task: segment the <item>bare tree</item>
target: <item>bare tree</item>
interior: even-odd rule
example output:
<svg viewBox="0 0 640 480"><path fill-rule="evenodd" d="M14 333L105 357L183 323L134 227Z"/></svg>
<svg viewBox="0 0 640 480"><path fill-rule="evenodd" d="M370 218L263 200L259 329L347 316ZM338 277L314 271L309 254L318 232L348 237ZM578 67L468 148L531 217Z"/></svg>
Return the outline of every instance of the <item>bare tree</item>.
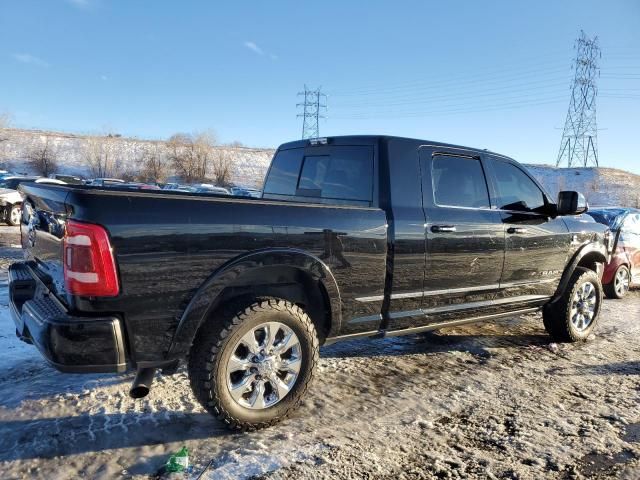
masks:
<svg viewBox="0 0 640 480"><path fill-rule="evenodd" d="M213 131L207 131L196 133L192 136L194 148L195 159L198 166L198 175L200 179L207 179L210 171L210 164L212 159L213 149L216 143L216 138Z"/></svg>
<svg viewBox="0 0 640 480"><path fill-rule="evenodd" d="M11 127L11 118L9 114L0 112L0 143L4 142L4 141L8 140L8 133L5 131Z"/></svg>
<svg viewBox="0 0 640 480"><path fill-rule="evenodd" d="M211 168L213 179L216 185L225 187L230 185L233 167L232 156L231 152L226 149L218 148L212 154Z"/></svg>
<svg viewBox="0 0 640 480"><path fill-rule="evenodd" d="M116 168L115 155L113 141L112 137L91 137L87 140L86 153L85 151L86 159L91 175L95 178L114 176L116 173Z"/></svg>
<svg viewBox="0 0 640 480"><path fill-rule="evenodd" d="M169 173L169 166L167 156L159 144L156 143L150 148L143 150L139 158L140 158L141 169L138 177L140 181L151 182L165 182Z"/></svg>
<svg viewBox="0 0 640 480"><path fill-rule="evenodd" d="M4 143L9 138L7 133L7 129L10 128L10 117L8 113L0 113L0 144ZM0 165L4 167L4 151L0 151Z"/></svg>
<svg viewBox="0 0 640 480"><path fill-rule="evenodd" d="M191 183L205 180L208 174L213 151L213 147L215 144L215 136L210 132L204 132L193 134L175 134L167 141L168 159L173 165L177 175L181 177L184 182Z"/></svg>
<svg viewBox="0 0 640 480"><path fill-rule="evenodd" d="M194 161L192 149L192 140L190 135L178 133L171 136L167 142L168 158L175 170L177 175L184 181L192 183L197 176L197 167Z"/></svg>
<svg viewBox="0 0 640 480"><path fill-rule="evenodd" d="M44 141L30 150L27 154L28 163L35 172L46 177L55 172L58 168L58 150L54 143L50 139L48 135L44 135Z"/></svg>
<svg viewBox="0 0 640 480"><path fill-rule="evenodd" d="M10 127L10 115L7 113L0 113L0 130L6 129Z"/></svg>

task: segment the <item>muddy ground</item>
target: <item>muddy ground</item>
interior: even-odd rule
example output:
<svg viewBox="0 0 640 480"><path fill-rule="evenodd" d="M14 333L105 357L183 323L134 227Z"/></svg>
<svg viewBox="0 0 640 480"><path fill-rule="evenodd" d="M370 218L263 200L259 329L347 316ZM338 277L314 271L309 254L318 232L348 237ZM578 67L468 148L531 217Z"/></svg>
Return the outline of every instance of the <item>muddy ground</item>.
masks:
<svg viewBox="0 0 640 480"><path fill-rule="evenodd" d="M45 363L34 348L17 341L7 310L6 266L21 255L17 229L0 226L0 469L3 478L153 478L169 454L184 445L189 448L194 469L182 477L195 479L208 467L201 478L337 479L368 478L517 478L521 479L640 478L640 292L634 291L625 301L605 301L596 335L585 344L553 344L545 333L539 314L499 322L451 328L426 335L371 341L353 341L324 348L316 380L302 407L289 419L273 428L248 434L230 433L202 410L192 396L184 370L173 376L158 377L149 398L133 401L126 396L132 376L60 374Z"/></svg>

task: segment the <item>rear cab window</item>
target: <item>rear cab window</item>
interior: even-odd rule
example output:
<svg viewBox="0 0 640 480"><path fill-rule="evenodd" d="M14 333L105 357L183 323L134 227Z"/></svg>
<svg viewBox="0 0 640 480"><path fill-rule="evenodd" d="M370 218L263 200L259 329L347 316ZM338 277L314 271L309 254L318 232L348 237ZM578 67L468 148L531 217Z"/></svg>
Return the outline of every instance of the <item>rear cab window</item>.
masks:
<svg viewBox="0 0 640 480"><path fill-rule="evenodd" d="M264 187L264 198L273 198L305 202L330 203L370 206L373 200L374 158L372 145L352 146L328 146L279 150L273 160Z"/></svg>

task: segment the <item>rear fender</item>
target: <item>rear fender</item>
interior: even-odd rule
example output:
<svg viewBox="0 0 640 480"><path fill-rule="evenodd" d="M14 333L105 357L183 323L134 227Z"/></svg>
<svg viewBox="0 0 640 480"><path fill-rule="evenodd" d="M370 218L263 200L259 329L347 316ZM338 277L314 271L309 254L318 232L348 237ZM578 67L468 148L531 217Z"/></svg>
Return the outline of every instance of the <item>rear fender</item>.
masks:
<svg viewBox="0 0 640 480"><path fill-rule="evenodd" d="M200 286L182 314L168 353L168 359L174 359L184 357L189 351L197 331L202 324L208 317L212 309L217 307L218 300L226 287L242 282L242 276L248 277L262 269L277 267L283 267L294 268L307 274L322 285L327 295L331 310L331 324L329 337L339 331L341 322L341 304L339 290L334 277L327 265L316 257L306 252L294 249L270 249L249 253L228 262L217 270Z"/></svg>
<svg viewBox="0 0 640 480"><path fill-rule="evenodd" d="M600 278L603 272L601 267L608 262L608 257L606 249L604 245L597 243L589 243L580 248L574 255L566 267L561 278L560 282L551 302L555 303L562 297L576 268L582 265L598 265L597 272Z"/></svg>

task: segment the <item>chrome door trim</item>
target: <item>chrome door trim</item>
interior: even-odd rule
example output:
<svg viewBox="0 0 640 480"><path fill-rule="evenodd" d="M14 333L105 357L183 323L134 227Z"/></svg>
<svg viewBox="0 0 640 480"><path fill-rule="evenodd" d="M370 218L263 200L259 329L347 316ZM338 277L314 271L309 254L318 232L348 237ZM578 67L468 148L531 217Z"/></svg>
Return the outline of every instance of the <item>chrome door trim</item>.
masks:
<svg viewBox="0 0 640 480"><path fill-rule="evenodd" d="M492 284L488 285L470 287L447 289L433 290L392 294L390 299L398 299L413 298L423 296L432 296L444 294L449 294L464 293L476 291L491 290L495 290L501 288L501 284ZM358 297L354 300L361 302L370 302L384 300L384 295Z"/></svg>

